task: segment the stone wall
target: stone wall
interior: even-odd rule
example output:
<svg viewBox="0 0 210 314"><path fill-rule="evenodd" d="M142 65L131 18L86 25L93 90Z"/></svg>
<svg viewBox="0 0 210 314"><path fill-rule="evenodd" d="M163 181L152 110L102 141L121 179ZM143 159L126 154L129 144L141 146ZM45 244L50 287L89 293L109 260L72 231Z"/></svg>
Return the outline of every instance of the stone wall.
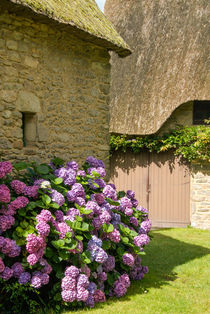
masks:
<svg viewBox="0 0 210 314"><path fill-rule="evenodd" d="M109 103L110 73L109 54L106 49L81 40L63 30L57 30L56 26L43 24L19 14L5 12L0 6L0 135L0 158L12 160L23 160L48 161L52 156L57 156L67 160L75 160L82 163L89 154L104 160L108 165L109 137ZM24 122L24 136L22 128Z"/></svg>
<svg viewBox="0 0 210 314"><path fill-rule="evenodd" d="M210 229L210 163L192 163L191 168L192 168L191 183L191 225L194 227L204 229Z"/></svg>

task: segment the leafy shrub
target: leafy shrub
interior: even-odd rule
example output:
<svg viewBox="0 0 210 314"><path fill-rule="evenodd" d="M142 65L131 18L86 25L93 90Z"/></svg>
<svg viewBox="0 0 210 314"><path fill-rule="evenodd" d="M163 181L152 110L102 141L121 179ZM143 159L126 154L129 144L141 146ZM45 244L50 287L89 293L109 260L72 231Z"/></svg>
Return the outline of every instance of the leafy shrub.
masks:
<svg viewBox="0 0 210 314"><path fill-rule="evenodd" d="M0 162L0 267L1 291L4 307L15 312L35 312L38 304L46 308L52 307L58 312L65 307L76 307L85 305L93 308L96 302L105 302L106 297L114 296L119 297L124 295L130 285L130 279L141 280L148 271L147 266L142 266L140 256L144 254L144 246L148 244L150 240L148 233L151 227L151 223L148 218L148 211L139 205L133 191L117 192L114 184L106 184L104 180L106 174L103 162L89 155L83 166L83 170L78 170L78 164L74 161L65 164L61 159L55 158L49 165L45 164L38 165L34 163L27 164L23 162L12 165L8 162ZM14 305L15 299L19 300L21 295L23 299Z"/></svg>
<svg viewBox="0 0 210 314"><path fill-rule="evenodd" d="M124 135L112 135L110 141L110 152L113 153L114 151L121 150L125 153L128 149L136 153L146 149L150 152L156 152L158 153L167 151L173 149L174 155L183 157L190 162L194 160L210 161L210 126L200 125L198 126L194 126L179 128L170 132L166 133L161 136L157 134L151 135L141 136L137 136L133 137ZM206 122L208 125L210 120L206 120Z"/></svg>

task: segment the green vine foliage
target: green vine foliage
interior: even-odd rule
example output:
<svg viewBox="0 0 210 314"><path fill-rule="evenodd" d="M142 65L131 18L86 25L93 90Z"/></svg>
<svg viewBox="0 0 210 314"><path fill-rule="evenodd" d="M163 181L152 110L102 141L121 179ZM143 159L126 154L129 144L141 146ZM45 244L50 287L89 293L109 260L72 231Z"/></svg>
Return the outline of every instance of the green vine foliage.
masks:
<svg viewBox="0 0 210 314"><path fill-rule="evenodd" d="M130 150L136 153L146 149L150 152L156 152L158 153L167 151L173 149L175 155L180 156L190 162L194 160L210 161L210 127L207 125L198 125L200 126L181 127L177 129L164 134L161 136L156 134L152 135L142 136L137 136L115 135L111 135L110 143L110 147L111 155L114 151L121 150L124 152ZM206 124L210 124L210 120L205 120Z"/></svg>

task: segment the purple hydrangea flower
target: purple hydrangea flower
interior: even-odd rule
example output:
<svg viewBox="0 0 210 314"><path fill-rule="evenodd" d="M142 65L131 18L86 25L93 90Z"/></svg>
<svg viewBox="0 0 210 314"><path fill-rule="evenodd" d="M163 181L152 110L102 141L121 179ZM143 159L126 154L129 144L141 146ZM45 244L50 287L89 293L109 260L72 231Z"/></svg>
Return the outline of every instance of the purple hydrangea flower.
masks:
<svg viewBox="0 0 210 314"><path fill-rule="evenodd" d="M85 264L85 265L82 266L81 271L83 273L89 278L91 274L91 271L89 267Z"/></svg>
<svg viewBox="0 0 210 314"><path fill-rule="evenodd" d="M120 276L119 281L123 283L126 288L127 289L130 285L130 279L128 275L129 274L124 274Z"/></svg>
<svg viewBox="0 0 210 314"><path fill-rule="evenodd" d="M72 186L71 190L75 192L76 196L79 197L85 198L85 191L83 187L80 183L76 183Z"/></svg>
<svg viewBox="0 0 210 314"><path fill-rule="evenodd" d="M138 225L138 219L135 217L130 217L129 222L135 226L136 228Z"/></svg>
<svg viewBox="0 0 210 314"><path fill-rule="evenodd" d="M139 206L135 208L137 209L137 210L142 212L142 213L146 215L144 216L148 216L148 209L143 208L145 207Z"/></svg>
<svg viewBox="0 0 210 314"><path fill-rule="evenodd" d="M79 274L79 270L78 268L74 266L69 266L71 267L67 267L65 271L65 276L71 276L73 278L77 278Z"/></svg>
<svg viewBox="0 0 210 314"><path fill-rule="evenodd" d="M74 290L63 290L61 293L62 298L64 302L72 302L76 300L76 291Z"/></svg>
<svg viewBox="0 0 210 314"><path fill-rule="evenodd" d="M126 294L127 290L124 284L123 282L122 284L122 282L118 280L118 282L117 280L114 284L114 289L113 291L116 297L121 297Z"/></svg>
<svg viewBox="0 0 210 314"><path fill-rule="evenodd" d="M93 293L97 290L97 286L94 282L90 282L88 288L88 290L90 294L95 294Z"/></svg>
<svg viewBox="0 0 210 314"><path fill-rule="evenodd" d="M80 287L81 288L77 289L77 299L78 303L80 301L86 302L89 296L89 294L88 290L84 289L86 288Z"/></svg>
<svg viewBox="0 0 210 314"><path fill-rule="evenodd" d="M124 264L130 266L130 267L134 265L134 258L132 254L126 253L125 253L122 258Z"/></svg>
<svg viewBox="0 0 210 314"><path fill-rule="evenodd" d="M76 171L78 170L78 165L76 161L70 161L72 162L67 162L66 166L67 170L70 169L72 169Z"/></svg>
<svg viewBox="0 0 210 314"><path fill-rule="evenodd" d="M15 264L14 263L12 267L11 267L13 271L13 275L15 278L19 278L20 276L24 271L24 270L21 263L17 262Z"/></svg>
<svg viewBox="0 0 210 314"><path fill-rule="evenodd" d="M127 207L128 208L132 208L132 204L131 200L127 197L122 197L120 200L120 205L125 208Z"/></svg>
<svg viewBox="0 0 210 314"><path fill-rule="evenodd" d="M143 266L142 271L145 275L147 272L148 274L149 270L148 266Z"/></svg>
<svg viewBox="0 0 210 314"><path fill-rule="evenodd" d="M87 172L88 174L94 176L94 172L98 173L98 175L102 176L100 177L104 177L106 176L106 172L104 168L102 167L98 167L96 168L92 167L88 169Z"/></svg>
<svg viewBox="0 0 210 314"><path fill-rule="evenodd" d="M148 219L147 219L141 223L141 228L145 230L146 234L147 233L150 231L151 227L151 221Z"/></svg>
<svg viewBox="0 0 210 314"><path fill-rule="evenodd" d="M130 199L134 199L135 197L135 192L131 190L128 190L126 193L127 197Z"/></svg>
<svg viewBox="0 0 210 314"><path fill-rule="evenodd" d="M65 234L68 232L70 232L73 230L66 224L68 223L62 222L60 224L59 222L56 229L58 229L56 230L60 232L59 238L61 239L65 238Z"/></svg>
<svg viewBox="0 0 210 314"><path fill-rule="evenodd" d="M101 280L103 282L107 280L107 276L106 272L102 272L98 274L98 278L100 282Z"/></svg>
<svg viewBox="0 0 210 314"><path fill-rule="evenodd" d="M102 264L104 265L102 265L105 272L109 272L113 270L115 267L115 257L110 255L109 254L107 260Z"/></svg>
<svg viewBox="0 0 210 314"><path fill-rule="evenodd" d="M80 287L88 288L87 287L89 286L89 282L88 277L84 274L80 274L77 279L77 288Z"/></svg>
<svg viewBox="0 0 210 314"><path fill-rule="evenodd" d="M77 198L76 191L72 190L71 190L67 192L66 196L69 202L75 202L76 198Z"/></svg>
<svg viewBox="0 0 210 314"><path fill-rule="evenodd" d="M13 224L14 226L15 221L14 217L10 215L3 215L1 216L0 217L0 232L3 232L11 228L12 226Z"/></svg>
<svg viewBox="0 0 210 314"><path fill-rule="evenodd" d="M74 290L76 287L76 279L71 277L72 276L66 276L62 279L61 286L62 290Z"/></svg>
<svg viewBox="0 0 210 314"><path fill-rule="evenodd" d="M124 211L124 213L128 216L132 216L133 212L132 208L126 207Z"/></svg>
<svg viewBox="0 0 210 314"><path fill-rule="evenodd" d="M95 261L99 263L103 263L107 260L108 256L106 252L101 248L99 248L96 254Z"/></svg>
<svg viewBox="0 0 210 314"><path fill-rule="evenodd" d="M37 289L41 288L42 284L42 280L41 280L40 276L34 275L33 277L32 275L31 283L32 287L36 288Z"/></svg>
<svg viewBox="0 0 210 314"><path fill-rule="evenodd" d="M114 200L117 200L117 195L116 191L112 186L108 185L106 185L103 190L103 194L106 195L104 196L110 198Z"/></svg>
<svg viewBox="0 0 210 314"><path fill-rule="evenodd" d="M31 277L30 273L26 272L23 272L20 276L18 281L20 285L21 284L25 284L29 282L31 278Z"/></svg>
<svg viewBox="0 0 210 314"><path fill-rule="evenodd" d="M65 203L65 199L63 195L57 191L53 189L51 189L51 193L50 196L53 202L57 203L60 207L61 206Z"/></svg>
<svg viewBox="0 0 210 314"><path fill-rule="evenodd" d="M135 237L134 238L134 244L139 247L144 246L142 245L147 245L150 241L150 237L149 239L148 235L144 234L140 234L142 235L139 235Z"/></svg>
<svg viewBox="0 0 210 314"><path fill-rule="evenodd" d="M101 167L105 168L105 167L104 163L100 160L99 160L96 158L92 156L88 156L86 159L86 163L87 161L91 167Z"/></svg>
<svg viewBox="0 0 210 314"><path fill-rule="evenodd" d="M27 258L27 263L28 261L29 265L33 266L34 265L38 262L39 258L39 255L35 253L31 253L33 254L29 254Z"/></svg>
<svg viewBox="0 0 210 314"><path fill-rule="evenodd" d="M37 221L40 222L46 222L46 223L50 221L52 217L51 212L49 210L45 210L43 209L40 214L36 216Z"/></svg>
<svg viewBox="0 0 210 314"><path fill-rule="evenodd" d="M102 205L104 203L105 199L105 197L103 193L99 193L94 195L95 199L98 204L98 205Z"/></svg>
<svg viewBox="0 0 210 314"><path fill-rule="evenodd" d="M85 303L86 306L92 308L93 308L95 304L93 295L91 295L89 294L88 298Z"/></svg>
<svg viewBox="0 0 210 314"><path fill-rule="evenodd" d="M0 236L0 249L3 247L5 239L3 236Z"/></svg>
<svg viewBox="0 0 210 314"><path fill-rule="evenodd" d="M52 272L52 268L44 258L40 258L39 262L41 266L45 266L44 267L41 271L43 273L50 274Z"/></svg>
<svg viewBox="0 0 210 314"><path fill-rule="evenodd" d="M60 167L62 168L56 169L54 173L56 177L61 177L59 178L65 179L65 177L67 173L67 169L64 167Z"/></svg>
<svg viewBox="0 0 210 314"><path fill-rule="evenodd" d="M130 200L132 201L132 206L136 208L138 205L138 200L134 199Z"/></svg>
<svg viewBox="0 0 210 314"><path fill-rule="evenodd" d="M56 210L55 213L56 220L59 222L63 222L64 218L64 213L60 210Z"/></svg>
<svg viewBox="0 0 210 314"><path fill-rule="evenodd" d="M4 272L0 273L0 278L1 278L6 281L10 279L13 275L13 270L10 268L6 266L3 271Z"/></svg>
<svg viewBox="0 0 210 314"><path fill-rule="evenodd" d="M47 285L49 282L49 275L45 273L44 272L41 276L41 281L42 285Z"/></svg>
<svg viewBox="0 0 210 314"><path fill-rule="evenodd" d="M87 210L92 210L93 213L98 215L102 213L102 209L100 207L96 202L92 201L88 201L85 208Z"/></svg>
<svg viewBox="0 0 210 314"><path fill-rule="evenodd" d="M77 172L77 176L85 177L86 175L85 171L81 170L80 170L78 171Z"/></svg>
<svg viewBox="0 0 210 314"><path fill-rule="evenodd" d="M109 223L111 219L111 216L108 211L104 210L106 211L101 212L103 213L99 215L99 219L101 220L102 224L107 223Z"/></svg>
<svg viewBox="0 0 210 314"><path fill-rule="evenodd" d="M12 243L12 241L8 238L3 238L3 242L1 248L2 253L7 255L11 250L13 246Z"/></svg>
<svg viewBox="0 0 210 314"><path fill-rule="evenodd" d="M24 190L23 189L23 194L31 198L37 198L38 196L38 192L39 186L35 185L31 186L26 186Z"/></svg>
<svg viewBox="0 0 210 314"><path fill-rule="evenodd" d="M97 245L99 247L103 246L102 245L102 240L97 237L94 235L93 235L91 239L88 243L88 247L93 244Z"/></svg>
<svg viewBox="0 0 210 314"><path fill-rule="evenodd" d="M12 246L11 250L9 251L8 256L13 258L19 256L21 251L21 247L18 246L15 241L12 240L11 242L13 243Z"/></svg>
<svg viewBox="0 0 210 314"><path fill-rule="evenodd" d="M69 220L73 222L75 220L75 216L77 216L81 217L80 211L78 209L74 208L70 208L66 213L66 216L64 216L64 220Z"/></svg>
<svg viewBox="0 0 210 314"><path fill-rule="evenodd" d="M67 185L72 185L76 183L76 173L73 169L69 168L66 173L64 180L64 184Z"/></svg>
<svg viewBox="0 0 210 314"><path fill-rule="evenodd" d="M75 202L77 204L81 207L85 207L86 203L84 199L81 197L76 197Z"/></svg>

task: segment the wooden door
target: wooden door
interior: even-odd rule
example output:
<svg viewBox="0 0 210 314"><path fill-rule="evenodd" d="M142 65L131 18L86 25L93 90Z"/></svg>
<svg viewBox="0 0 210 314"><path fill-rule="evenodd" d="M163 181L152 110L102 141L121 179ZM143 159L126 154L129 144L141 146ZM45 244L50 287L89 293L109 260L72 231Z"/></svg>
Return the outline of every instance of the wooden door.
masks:
<svg viewBox="0 0 210 314"><path fill-rule="evenodd" d="M153 227L184 227L190 224L190 174L188 165L183 164L179 158L174 158L173 153L169 152L159 154L155 153L150 154L146 152L135 154L131 152L124 153L120 152L113 153L111 160L111 180L116 186L118 190L126 190L130 189L135 191L136 197L142 206L149 209L149 217L152 221Z"/></svg>

